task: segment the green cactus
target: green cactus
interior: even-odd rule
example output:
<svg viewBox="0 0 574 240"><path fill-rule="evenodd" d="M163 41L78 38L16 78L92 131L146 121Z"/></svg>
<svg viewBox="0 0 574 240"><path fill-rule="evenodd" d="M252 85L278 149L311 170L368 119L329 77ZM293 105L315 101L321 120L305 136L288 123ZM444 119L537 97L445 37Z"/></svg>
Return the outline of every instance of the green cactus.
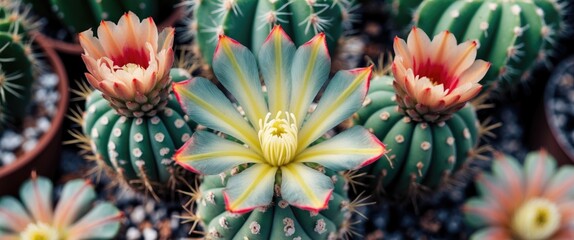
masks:
<svg viewBox="0 0 574 240"><path fill-rule="evenodd" d="M433 189L438 187L446 178L451 173L461 168L478 141L478 130L479 124L474 109L470 104L453 114L451 118L445 121L436 123L428 122L417 122L399 112L395 92L393 88L393 78L389 76L378 76L373 78L368 94L362 108L354 116L355 123L364 126L385 144L390 151L387 156L363 169L378 178L378 183L382 185L387 195L403 197L408 195L420 185Z"/></svg>
<svg viewBox="0 0 574 240"><path fill-rule="evenodd" d="M90 138L91 147L98 160L100 160L122 180L137 190L143 189L161 196L166 196L171 193L169 184L176 180L176 167L171 159L176 150L184 144L191 136L196 126L193 122L187 120L183 111L173 95L169 99L166 107L154 116L145 116L140 118L123 116L117 113L99 91L93 91L86 100L86 112L83 119L82 129L85 135ZM180 69L172 69L170 73L172 80L176 82L191 78L188 73Z"/></svg>
<svg viewBox="0 0 574 240"><path fill-rule="evenodd" d="M452 32L460 41L477 40L479 44L477 58L489 61L492 65L485 79L486 84L498 83L500 87L506 88L529 76L529 71L536 61L545 61L551 50L555 41L564 30L565 24L562 20L563 12L558 0L475 0L468 1L448 0L428 0L421 4L415 16L417 26L424 30L428 35L433 35L445 30Z"/></svg>
<svg viewBox="0 0 574 240"><path fill-rule="evenodd" d="M392 20L395 28L401 31L407 29L409 25L413 22L413 16L415 13L417 8L424 0L387 0L388 4L390 4L393 17Z"/></svg>
<svg viewBox="0 0 574 240"><path fill-rule="evenodd" d="M6 120L16 125L22 122L27 110L31 97L31 89L38 70L36 69L35 60L31 52L30 41L27 35L32 26L29 23L25 16L20 14L17 9L11 9L7 3L0 3L0 101Z"/></svg>
<svg viewBox="0 0 574 240"><path fill-rule="evenodd" d="M264 208L259 208L243 214L234 214L226 211L223 193L230 175L238 173L242 167L237 167L219 175L205 175L199 190L199 195L196 203L197 207L196 216L201 223L208 239L340 239L346 233L351 214L347 190L347 182L343 176L332 171L317 167L318 170L323 171L332 179L335 187L327 209L316 213L306 211L290 205L282 199L279 192L280 186L276 184L275 193L272 205Z"/></svg>
<svg viewBox="0 0 574 240"><path fill-rule="evenodd" d="M31 4L34 11L41 16L46 17L50 20L59 19L61 23L68 27L71 32L77 33L90 28L95 28L103 20L108 20L116 22L123 14L129 11L133 12L141 18L150 17L157 19L161 19L167 17L165 12L172 13L174 6L179 2L175 0L162 1L158 0L62 0L24 0L25 3Z"/></svg>
<svg viewBox="0 0 574 240"><path fill-rule="evenodd" d="M193 18L190 24L190 31L194 31L195 38L205 63L211 65L213 53L216 47L219 34L224 34L238 41L252 50L256 55L275 23L281 25L297 46L304 44L319 32L325 32L330 54L334 53L338 40L350 25L353 18L350 12L356 7L354 1L344 0L305 0L295 1L281 0L275 1L241 0L215 0L211 1L201 0L193 3Z"/></svg>

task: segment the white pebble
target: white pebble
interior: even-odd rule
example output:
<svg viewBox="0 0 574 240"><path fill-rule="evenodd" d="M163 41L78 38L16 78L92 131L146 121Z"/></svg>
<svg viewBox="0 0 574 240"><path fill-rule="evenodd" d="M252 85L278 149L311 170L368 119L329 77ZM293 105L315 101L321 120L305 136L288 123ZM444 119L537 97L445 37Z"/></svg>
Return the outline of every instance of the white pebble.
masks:
<svg viewBox="0 0 574 240"><path fill-rule="evenodd" d="M42 117L36 121L36 125L39 130L43 132L45 132L49 130L51 125L51 122L46 117Z"/></svg>
<svg viewBox="0 0 574 240"><path fill-rule="evenodd" d="M59 80L57 75L52 73L53 74L42 74L39 78L38 80L42 86L49 87L54 87L58 84Z"/></svg>
<svg viewBox="0 0 574 240"><path fill-rule="evenodd" d="M38 135L38 131L34 128L26 128L25 130L24 128L23 135L27 138L36 138Z"/></svg>
<svg viewBox="0 0 574 240"><path fill-rule="evenodd" d="M22 136L13 132L14 131L5 131L3 136L1 140L0 141L0 146L4 149L8 150L9 151L13 151L17 148L22 144L23 140Z"/></svg>
<svg viewBox="0 0 574 240"><path fill-rule="evenodd" d="M136 239L140 239L141 237L141 233L138 229L134 227L130 227L127 231L126 234L126 238L131 240Z"/></svg>
<svg viewBox="0 0 574 240"><path fill-rule="evenodd" d="M14 153L8 152L6 153L2 153L0 154L2 163L2 165L7 165L13 163L16 159L16 157Z"/></svg>
<svg viewBox="0 0 574 240"><path fill-rule="evenodd" d="M143 235L145 240L153 240L158 239L158 235L157 231L151 228L145 228L143 231Z"/></svg>
<svg viewBox="0 0 574 240"><path fill-rule="evenodd" d="M30 139L26 141L22 144L22 149L26 152L31 151L37 144L37 140L35 139Z"/></svg>
<svg viewBox="0 0 574 240"><path fill-rule="evenodd" d="M130 215L130 219L136 224L138 224L142 222L145 218L145 210L143 206L136 206Z"/></svg>

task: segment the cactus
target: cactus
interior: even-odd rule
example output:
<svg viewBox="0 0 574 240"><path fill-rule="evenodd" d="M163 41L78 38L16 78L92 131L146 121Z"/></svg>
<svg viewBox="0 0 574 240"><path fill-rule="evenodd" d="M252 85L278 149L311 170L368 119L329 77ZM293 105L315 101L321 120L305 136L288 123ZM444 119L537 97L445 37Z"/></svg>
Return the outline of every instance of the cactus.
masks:
<svg viewBox="0 0 574 240"><path fill-rule="evenodd" d="M160 0L65 0L24 0L24 2L32 5L34 11L39 15L53 19L58 18L62 24L68 27L71 32L76 33L95 27L103 20L117 21L123 14L129 11L133 12L138 16L142 18L151 17L155 18L164 17L161 11L168 12L172 12L175 4L177 4L177 0L160 1Z"/></svg>
<svg viewBox="0 0 574 240"><path fill-rule="evenodd" d="M27 35L32 26L28 24L29 20L25 18L26 16L20 14L18 9L5 2L0 2L0 104L7 120L13 124L18 125L21 123L26 113L28 104L30 102L32 85L36 76L38 69L36 69L35 60L31 52L30 41Z"/></svg>
<svg viewBox="0 0 574 240"><path fill-rule="evenodd" d="M388 76L377 76L372 79L370 89L363 107L354 116L355 123L365 127L386 144L390 151L386 159L379 160L368 169L369 174L379 177L379 181L388 195L405 196L415 190L414 186L421 185L434 189L446 180L450 173L460 169L477 143L478 137L478 123L474 108L469 104L455 114L448 120L435 123L422 121L418 122L398 111L399 107L396 101L396 95L392 85L394 77Z"/></svg>
<svg viewBox="0 0 574 240"><path fill-rule="evenodd" d="M154 116L134 117L128 117L118 114L116 110L110 106L109 102L102 97L102 93L94 90L86 100L86 112L82 126L84 134L91 139L92 149L98 160L103 161L108 170L112 170L121 182L127 183L135 189L140 190L151 190L153 194L163 197L171 194L174 187L173 183L178 182L176 169L171 158L176 149L180 148L190 137L196 126L193 122L186 120L184 113L172 94L166 107ZM180 81L190 77L173 76L182 71L173 68L172 75L173 81Z"/></svg>
<svg viewBox="0 0 574 240"><path fill-rule="evenodd" d="M49 179L38 177L32 172L32 178L24 183L20 188L20 201L11 196L0 196L0 239L113 239L118 232L123 215L116 207L107 202L96 202L96 192L89 182L80 179L68 181L63 187L58 202L54 208L52 204L53 186Z"/></svg>
<svg viewBox="0 0 574 240"><path fill-rule="evenodd" d="M89 83L98 90L91 93L86 102L86 112L82 122L83 131L91 140L92 150L105 165L131 186L149 191L156 196L169 197L170 190L174 190L174 185L180 178L171 159L176 149L182 146L184 142L190 138L195 125L187 121L184 113L171 93L172 81L180 81L192 77L182 69L170 69L174 60L172 47L174 32L173 28L167 28L158 34L157 28L152 18L141 21L135 14L130 12L125 14L119 21L117 25L111 22L102 22L98 30L99 38L94 37L90 29L79 35L80 43L86 52L82 56L88 70L86 74Z"/></svg>
<svg viewBox="0 0 574 240"><path fill-rule="evenodd" d="M429 34L436 34L442 31L447 30L453 33L459 40L476 40L480 46L477 57L491 62L492 66L485 78L487 84L497 83L503 89L510 87L522 79L526 79L534 63L546 60L559 36L565 29L565 24L562 19L563 11L557 0L536 0L532 1L516 0L507 1L499 0L475 0L469 1L447 0L428 0L421 4L415 16L417 26Z"/></svg>
<svg viewBox="0 0 574 240"><path fill-rule="evenodd" d="M518 160L500 153L495 156L492 166L492 171L481 173L476 179L476 187L478 191L478 196L468 199L463 207L466 220L469 226L478 230L472 234L471 239L572 239L574 231L574 226L570 223L574 220L571 214L574 209L572 205L574 185L574 168L570 166L557 167L556 160L544 151L528 153L522 166Z"/></svg>
<svg viewBox="0 0 574 240"><path fill-rule="evenodd" d="M391 4L391 11L393 16L392 20L394 25L397 30L401 31L407 29L410 24L412 24L414 15L418 7L424 0L387 0L387 4Z"/></svg>
<svg viewBox="0 0 574 240"><path fill-rule="evenodd" d="M346 0L304 0L296 1L280 0L276 1L256 0L215 0L211 1L201 0L190 0L195 2L193 6L193 19L190 23L190 29L196 37L196 41L206 64L211 65L213 55L219 35L224 34L238 41L249 48L256 54L274 25L281 25L298 47L309 40L319 32L325 32L330 53L334 53L339 39L345 30L350 27L353 17L350 12L356 7L354 1Z"/></svg>
<svg viewBox="0 0 574 240"><path fill-rule="evenodd" d="M342 239L347 232L351 213L349 206L349 201L346 191L347 186L343 176L326 169L317 169L325 172L335 186L333 193L329 201L328 209L318 212L309 212L290 205L280 195L280 185L275 185L275 192L272 204L268 206L258 208L245 214L236 214L226 211L224 196L223 192L230 176L238 173L239 168L235 168L221 175L205 176L200 188L196 203L197 209L195 216L201 223L208 239Z"/></svg>
<svg viewBox="0 0 574 240"><path fill-rule="evenodd" d="M489 69L489 63L475 59L477 43L469 41L459 44L451 33L445 31L437 35L431 40L422 30L415 28L410 32L407 42L397 37L394 43L395 56L392 67L393 76L379 75L372 79L370 89L362 108L354 116L355 123L366 127L391 149L386 159L379 160L370 168L365 170L378 177L377 185L382 186L389 196L405 197L418 193L423 189L436 188L447 179L450 173L461 168L477 144L479 124L473 107L468 102L482 90L479 82Z"/></svg>

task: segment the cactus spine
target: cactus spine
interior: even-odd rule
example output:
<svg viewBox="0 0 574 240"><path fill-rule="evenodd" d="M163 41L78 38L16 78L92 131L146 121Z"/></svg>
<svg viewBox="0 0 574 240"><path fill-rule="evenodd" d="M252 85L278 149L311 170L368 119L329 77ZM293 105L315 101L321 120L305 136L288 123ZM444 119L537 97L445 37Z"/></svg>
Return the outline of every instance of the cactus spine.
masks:
<svg viewBox="0 0 574 240"><path fill-rule="evenodd" d="M17 6L11 6L3 1L0 5L0 103L4 119L14 124L19 125L26 114L28 104L31 98L31 90L37 70L30 46L30 41L27 35L29 30L32 26L25 17L18 12Z"/></svg>
<svg viewBox="0 0 574 240"><path fill-rule="evenodd" d="M316 213L306 211L290 205L280 197L280 185L276 185L273 203L265 208L259 208L244 214L234 214L226 211L223 193L230 174L237 174L240 166L221 175L205 175L199 190L200 195L196 203L197 207L196 216L203 226L208 239L233 239L237 238L246 239L340 239L346 232L345 226L349 224L351 212L349 208L349 200L346 192L347 186L345 178L341 175L323 168L318 168L318 170L326 171L326 175L332 179L335 187L327 209Z"/></svg>
<svg viewBox="0 0 574 240"><path fill-rule="evenodd" d="M338 40L349 26L354 17L350 13L355 7L354 1L344 0L302 0L298 1L278 0L274 1L264 0L216 0L212 1L200 0L193 3L193 20L190 28L195 34L198 46L205 63L211 65L212 57L219 35L224 34L238 41L256 53L267 37L273 26L277 24L281 25L297 46L304 44L319 32L326 32L327 42L330 54L334 53Z"/></svg>
<svg viewBox="0 0 574 240"><path fill-rule="evenodd" d="M166 107L158 111L155 116L127 117L120 115L98 91L93 91L86 100L86 113L85 113L82 126L84 134L90 138L92 149L98 160L103 162L107 169L116 174L120 181L127 183L135 189L149 191L160 196L166 196L174 189L169 189L176 182L176 167L171 158L175 151L185 143L191 136L196 125L188 120L172 93ZM189 74L180 69L172 69L171 74L172 81L179 81L190 78Z"/></svg>
<svg viewBox="0 0 574 240"><path fill-rule="evenodd" d="M420 185L430 188L437 188L453 172L461 168L478 141L478 121L473 107L469 104L459 111L453 114L451 118L445 121L435 122L417 122L400 112L396 100L395 90L393 88L393 78L389 76L378 76L373 78L368 94L362 108L354 116L355 123L364 126L368 129L391 149L386 158L381 159L368 167L364 170L378 178L377 182L383 186L387 195L403 197L417 189Z"/></svg>
<svg viewBox="0 0 574 240"><path fill-rule="evenodd" d="M560 33L564 31L565 25L562 20L562 8L557 0L537 0L533 1L519 0L502 1L498 0L477 0L467 1L445 0L428 0L421 4L415 16L417 26L421 28L431 36L445 30L451 31L460 40L478 40L479 46L477 57L493 63L485 79L486 83L491 84L497 82L502 87L511 86L519 80L527 77L534 63L538 61L545 61Z"/></svg>

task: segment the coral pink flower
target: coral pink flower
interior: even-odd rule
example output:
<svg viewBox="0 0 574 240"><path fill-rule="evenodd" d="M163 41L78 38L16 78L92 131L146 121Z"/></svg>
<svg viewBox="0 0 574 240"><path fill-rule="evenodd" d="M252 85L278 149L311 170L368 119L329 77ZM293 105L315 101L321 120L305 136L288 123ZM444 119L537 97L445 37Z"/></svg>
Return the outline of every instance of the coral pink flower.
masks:
<svg viewBox="0 0 574 240"><path fill-rule="evenodd" d="M475 239L574 239L574 166L564 166L558 169L554 160L543 151L538 153L532 153L527 156L523 167L516 160L508 157L498 156L492 166L492 174L484 173L477 179L477 187L480 196L468 200L464 207L467 221L472 226L480 229L470 238Z"/></svg>
<svg viewBox="0 0 574 240"><path fill-rule="evenodd" d="M80 33L79 40L85 52L82 57L89 72L85 74L90 84L102 92L104 96L121 115L140 117L145 115L152 116L166 105L171 88L169 72L173 62L173 46L174 28L166 28L158 36L158 30L152 18L148 18L141 21L134 13L130 12L121 17L117 25L108 21L102 21L97 31L98 37L94 37L91 29Z"/></svg>
<svg viewBox="0 0 574 240"><path fill-rule="evenodd" d="M457 45L457 41L453 34L445 31L438 35L431 41L427 35L421 29L413 28L408 37L407 42L397 37L394 42L395 58L392 69L395 78L394 85L397 95L397 101L402 110L416 121L427 121L436 122L445 120L465 105L465 103L474 97L481 91L482 87L478 82L484 77L490 67L490 63L480 60L475 61L477 50L477 42L469 41Z"/></svg>

